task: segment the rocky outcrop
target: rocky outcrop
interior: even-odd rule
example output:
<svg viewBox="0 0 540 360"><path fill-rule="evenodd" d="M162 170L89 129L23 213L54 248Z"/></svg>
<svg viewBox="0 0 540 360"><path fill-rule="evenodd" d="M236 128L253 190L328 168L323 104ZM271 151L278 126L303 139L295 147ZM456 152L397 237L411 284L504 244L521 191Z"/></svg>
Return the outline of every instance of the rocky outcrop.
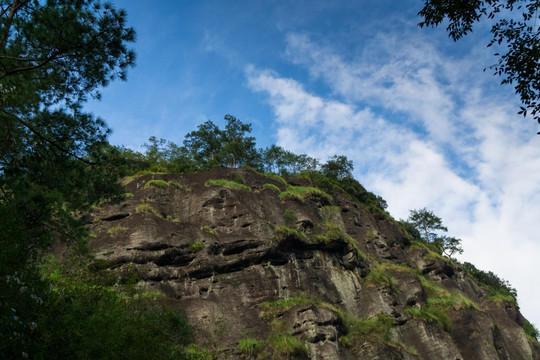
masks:
<svg viewBox="0 0 540 360"><path fill-rule="evenodd" d="M96 258L107 261L110 271L120 282L124 278L137 278L139 287L164 293L182 307L195 330L195 341L221 358L393 359L540 359L540 347L526 336L522 328L523 320L514 303L487 297L487 292L454 263L418 244L413 244L392 219L381 213L373 213L338 190L330 194L315 190L307 179L289 179L287 183L276 177L269 177L244 169L217 169L210 172L185 175L146 175L135 178L126 185L129 194L122 203L99 207L91 214L88 227L95 236L88 242ZM212 184L208 180L225 180L230 181Z"/></svg>

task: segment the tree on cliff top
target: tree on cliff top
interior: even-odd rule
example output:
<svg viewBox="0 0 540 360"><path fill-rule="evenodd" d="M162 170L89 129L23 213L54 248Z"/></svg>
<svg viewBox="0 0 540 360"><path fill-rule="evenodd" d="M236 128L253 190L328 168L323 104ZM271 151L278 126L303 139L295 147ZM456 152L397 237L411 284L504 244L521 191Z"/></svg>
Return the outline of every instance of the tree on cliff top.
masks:
<svg viewBox="0 0 540 360"><path fill-rule="evenodd" d="M239 165L246 165L253 166L251 162L257 162L258 154L255 145L255 138L247 135L249 133L253 130L251 124L242 123L239 119L231 115L226 115L224 119L228 122L227 123L223 132L223 150L228 163L230 167L235 168Z"/></svg>
<svg viewBox="0 0 540 360"><path fill-rule="evenodd" d="M255 146L255 137L247 136L252 130L251 124L244 123L232 115L225 115L224 119L227 121L225 128L222 130L210 120L198 126L196 131L192 131L185 136L184 145L193 157L193 159L203 165L202 167L227 166L234 168L244 165L257 167L259 162L259 155Z"/></svg>
<svg viewBox="0 0 540 360"><path fill-rule="evenodd" d="M326 162L326 163L321 166L322 173L326 176L333 179L340 180L350 176L354 168L353 166L353 162L343 155L339 156L335 155Z"/></svg>
<svg viewBox="0 0 540 360"><path fill-rule="evenodd" d="M437 26L448 18L447 32L455 42L473 30L473 24L481 20L493 22L491 30L493 37L487 46L498 45L506 45L506 52L494 54L499 57L497 64L490 67L496 75L503 77L502 84L514 84L515 91L519 95L524 106L519 112L525 116L529 113L540 123L540 35L538 25L540 1L536 0L476 0L472 1L454 0L425 0L425 4L419 14L424 20L419 23L419 27L430 26Z"/></svg>
<svg viewBox="0 0 540 360"><path fill-rule="evenodd" d="M219 162L218 158L222 149L222 134L220 129L212 121L208 120L196 128L198 129L189 133L185 136L184 146L191 151L193 158L200 163L209 161L212 162Z"/></svg>

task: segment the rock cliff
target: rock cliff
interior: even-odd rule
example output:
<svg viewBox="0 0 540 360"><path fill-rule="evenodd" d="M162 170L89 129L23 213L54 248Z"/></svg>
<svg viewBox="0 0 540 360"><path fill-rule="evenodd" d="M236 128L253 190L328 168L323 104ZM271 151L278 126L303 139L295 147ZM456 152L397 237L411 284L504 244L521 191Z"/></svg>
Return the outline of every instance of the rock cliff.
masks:
<svg viewBox="0 0 540 360"><path fill-rule="evenodd" d="M164 293L182 307L194 330L195 342L219 358L392 359L540 359L540 347L526 335L522 327L524 320L514 302L490 296L487 291L457 265L420 243L413 243L395 222L385 214L371 211L336 188L331 195L314 188L308 179L269 177L245 169L217 169L209 172L183 175L144 175L127 182L128 197L121 203L99 207L90 215L88 227L95 235L88 243L96 258L105 260L112 275L120 281L134 278L140 288Z"/></svg>

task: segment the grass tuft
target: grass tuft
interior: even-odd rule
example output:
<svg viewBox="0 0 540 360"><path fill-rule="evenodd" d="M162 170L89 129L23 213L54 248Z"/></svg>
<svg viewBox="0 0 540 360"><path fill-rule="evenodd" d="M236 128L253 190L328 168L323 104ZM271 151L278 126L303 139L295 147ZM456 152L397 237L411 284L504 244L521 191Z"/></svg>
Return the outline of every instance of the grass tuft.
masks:
<svg viewBox="0 0 540 360"><path fill-rule="evenodd" d="M422 275L418 275L424 289L429 296L426 303L419 308L407 307L405 310L405 314L415 318L422 319L426 321L434 323L438 325L443 329L447 331L451 328L451 321L447 313L448 308L457 310L465 308L470 308L479 309L477 304L460 293L456 291L447 290L436 282L425 279Z"/></svg>
<svg viewBox="0 0 540 360"><path fill-rule="evenodd" d="M204 245L203 241L199 240L189 245L190 249L197 253L203 250L204 246Z"/></svg>
<svg viewBox="0 0 540 360"><path fill-rule="evenodd" d="M285 185L289 185L288 184L280 175L272 173L266 173L263 175L269 178L275 179L281 182Z"/></svg>
<svg viewBox="0 0 540 360"><path fill-rule="evenodd" d="M215 236L217 236L218 235L216 230L211 228L210 226L202 226L200 229L203 231L207 232Z"/></svg>
<svg viewBox="0 0 540 360"><path fill-rule="evenodd" d="M155 216L162 217L158 210L147 204L142 204L136 207L136 212L144 212L155 215Z"/></svg>
<svg viewBox="0 0 540 360"><path fill-rule="evenodd" d="M366 259L366 255L361 251L356 242L355 239L350 236L343 231L339 225L326 222L322 224L323 232L322 234L313 235L313 239L319 242L323 242L327 244L333 241L343 240L349 244L354 250L359 259L364 260Z"/></svg>
<svg viewBox="0 0 540 360"><path fill-rule="evenodd" d="M306 355L308 351L307 347L305 343L297 339L290 334L272 334L269 339L269 344L274 348L274 355L291 357L302 356Z"/></svg>
<svg viewBox="0 0 540 360"><path fill-rule="evenodd" d="M330 222L334 223L338 222L341 218L341 210L339 206L324 206L319 212L320 217L321 217L324 222Z"/></svg>
<svg viewBox="0 0 540 360"><path fill-rule="evenodd" d="M117 225L117 226L112 227L108 229L108 232L109 234L114 236L120 233L124 232L128 230L128 227L122 226L121 225Z"/></svg>
<svg viewBox="0 0 540 360"><path fill-rule="evenodd" d="M419 308L408 307L404 309L404 313L414 318L420 319L437 324L439 326L446 331L448 331L451 325L451 321L446 312L445 308L439 305L429 303Z"/></svg>
<svg viewBox="0 0 540 360"><path fill-rule="evenodd" d="M210 180L205 183L205 186L219 186L226 187L232 189L238 189L251 191L250 187L243 184L237 183L238 182L222 179L218 179L214 180Z"/></svg>
<svg viewBox="0 0 540 360"><path fill-rule="evenodd" d="M268 183L266 183L263 185L263 189L269 189L275 192L275 193L279 193L281 192L279 188L276 185Z"/></svg>
<svg viewBox="0 0 540 360"><path fill-rule="evenodd" d="M309 303L313 303L313 301L309 299L301 297L296 297L288 299L280 299L275 301L269 302L264 302L258 305L261 312L261 317L264 321L268 322L282 314L286 311L295 306L301 304Z"/></svg>
<svg viewBox="0 0 540 360"><path fill-rule="evenodd" d="M396 283L394 278L388 270L381 266L377 266L377 267L371 270L364 280L364 283L371 284L380 284L387 287L391 289L395 292L397 291Z"/></svg>
<svg viewBox="0 0 540 360"><path fill-rule="evenodd" d="M290 238L302 241L304 242L308 240L306 234L301 231L284 226L278 226L275 230L272 239L274 241L280 241L286 239L290 239Z"/></svg>
<svg viewBox="0 0 540 360"><path fill-rule="evenodd" d="M291 226L292 225L296 224L297 220L298 220L296 214L292 211L288 209L286 209L283 214L283 217L287 225Z"/></svg>
<svg viewBox="0 0 540 360"><path fill-rule="evenodd" d="M288 185L286 191L280 193L279 198L282 199L289 198L297 200L303 203L305 198L308 196L318 196L327 199L329 202L332 199L330 195L323 191L317 188L311 187L300 186L296 186Z"/></svg>
<svg viewBox="0 0 540 360"><path fill-rule="evenodd" d="M166 188L170 185L166 182L162 180L150 180L144 185L143 189L145 189L149 187Z"/></svg>
<svg viewBox="0 0 540 360"><path fill-rule="evenodd" d="M254 339L242 339L238 345L238 350L243 354L249 357L256 355L262 351L263 351L265 347L265 343L263 341Z"/></svg>
<svg viewBox="0 0 540 360"><path fill-rule="evenodd" d="M170 181L169 184L170 185L180 190L184 189L183 188L183 186L179 183L174 181Z"/></svg>

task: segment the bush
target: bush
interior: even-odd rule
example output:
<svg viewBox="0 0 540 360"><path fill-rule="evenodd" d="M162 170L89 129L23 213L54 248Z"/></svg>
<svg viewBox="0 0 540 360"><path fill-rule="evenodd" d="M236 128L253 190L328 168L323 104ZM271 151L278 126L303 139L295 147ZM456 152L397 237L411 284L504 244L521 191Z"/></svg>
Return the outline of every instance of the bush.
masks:
<svg viewBox="0 0 540 360"><path fill-rule="evenodd" d="M189 246L194 252L198 252L202 251L204 247L204 243L203 242L199 240L189 245L191 246Z"/></svg>
<svg viewBox="0 0 540 360"><path fill-rule="evenodd" d="M526 320L525 319L523 326L523 328L527 336L537 343L538 343L538 341L540 334L538 330L533 324Z"/></svg>
<svg viewBox="0 0 540 360"><path fill-rule="evenodd" d="M270 336L269 343L274 348L274 353L280 356L287 356L291 357L298 356L302 356L306 355L308 351L305 343L295 338L290 334L280 334L278 335L274 334Z"/></svg>
<svg viewBox="0 0 540 360"><path fill-rule="evenodd" d="M339 183L343 190L350 195L355 199L361 203L365 204L372 210L379 212L386 213L387 203L383 198L372 193L368 191L356 180L352 178L346 177L339 181Z"/></svg>
<svg viewBox="0 0 540 360"><path fill-rule="evenodd" d="M296 224L297 220L297 217L293 211L287 209L287 210L284 211L283 215L284 221L285 219L286 224L290 226Z"/></svg>
<svg viewBox="0 0 540 360"><path fill-rule="evenodd" d="M185 348L191 341L191 328L179 309L168 308L165 303L158 303L141 293L134 290L120 294L115 288L101 285L102 279L98 270L89 271L87 258L76 258L68 265L60 265L51 255L42 268L42 281L48 290L41 293L40 305L34 313L35 319L29 326L33 328L24 337L24 347L17 348L6 346L0 341L2 358L19 358L24 357L42 359L172 359L184 358Z"/></svg>
<svg viewBox="0 0 540 360"><path fill-rule="evenodd" d="M308 172L307 174L313 183L318 187L330 194L334 194L334 190L338 184L338 182L327 177L321 173L319 172Z"/></svg>
<svg viewBox="0 0 540 360"><path fill-rule="evenodd" d="M235 182L239 184L245 185L244 184L244 182L242 176L239 174L235 174L233 180Z"/></svg>
<svg viewBox="0 0 540 360"><path fill-rule="evenodd" d="M484 287L488 290L490 297L510 301L516 302L517 295L517 291L511 286L509 282L505 280L498 277L497 275L490 271L488 272L478 269L471 263L466 262L462 264L464 270Z"/></svg>

